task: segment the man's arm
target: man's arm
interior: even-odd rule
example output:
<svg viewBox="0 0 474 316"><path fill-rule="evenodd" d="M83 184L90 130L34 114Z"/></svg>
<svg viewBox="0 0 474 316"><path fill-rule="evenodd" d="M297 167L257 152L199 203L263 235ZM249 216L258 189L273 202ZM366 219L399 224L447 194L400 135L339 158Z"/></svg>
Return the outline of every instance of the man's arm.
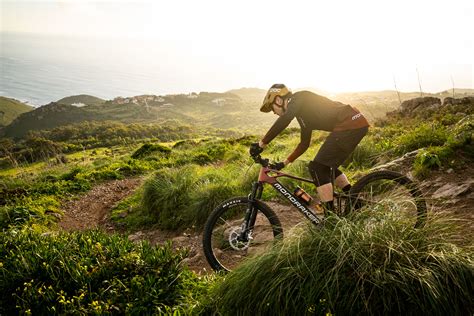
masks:
<svg viewBox="0 0 474 316"><path fill-rule="evenodd" d="M300 156L309 148L312 134L312 130L308 128L305 128L301 127L301 138L300 142L293 152L291 153L285 161L285 165L287 165L295 160Z"/></svg>
<svg viewBox="0 0 474 316"><path fill-rule="evenodd" d="M270 129L262 139L259 143L262 148L269 143L287 127L291 122L294 118L297 110L298 109L298 105L294 103L289 103L287 111L283 115L278 118Z"/></svg>

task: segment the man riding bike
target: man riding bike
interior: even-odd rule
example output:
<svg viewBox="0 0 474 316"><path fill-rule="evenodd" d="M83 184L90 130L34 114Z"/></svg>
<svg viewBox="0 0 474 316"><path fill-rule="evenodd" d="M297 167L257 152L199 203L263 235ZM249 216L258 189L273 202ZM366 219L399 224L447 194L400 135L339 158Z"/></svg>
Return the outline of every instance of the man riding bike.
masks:
<svg viewBox="0 0 474 316"><path fill-rule="evenodd" d="M365 117L356 108L327 98L308 91L301 91L293 93L283 84L274 84L268 91L263 101L260 111L265 112L273 111L279 117L263 138L257 143L253 143L250 148L250 155L255 156L260 154L267 145L288 126L295 117L300 125L301 135L301 141L295 149L284 162L280 162L276 164L277 169L281 169L302 155L309 147L313 130L329 131L330 133L313 160L309 164L308 168L312 178L317 187L317 191L324 208L330 211L334 210L333 195L333 187L331 181L331 167L335 173L335 184L345 192L349 191L351 186L346 176L338 168L354 150L368 131L369 124Z"/></svg>

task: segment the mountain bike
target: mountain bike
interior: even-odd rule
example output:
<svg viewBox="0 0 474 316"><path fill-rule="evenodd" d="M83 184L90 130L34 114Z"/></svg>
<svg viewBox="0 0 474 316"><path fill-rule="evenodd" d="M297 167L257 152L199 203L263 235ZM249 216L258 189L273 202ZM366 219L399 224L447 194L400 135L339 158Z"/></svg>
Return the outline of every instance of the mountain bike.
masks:
<svg viewBox="0 0 474 316"><path fill-rule="evenodd" d="M258 178L252 185L251 193L246 197L234 197L223 202L212 211L205 224L203 235L203 248L206 259L212 268L217 271L230 271L248 257L257 255L263 252L277 240L283 238L283 229L279 218L269 206L261 200L265 185L270 185L287 200L312 223L316 225L322 225L324 221L324 216L320 206L316 203L310 204L307 193L297 186L295 192L281 183L277 178L287 178L291 182L299 182L315 183L311 180L285 173L275 169L274 165L259 155L252 158L261 166ZM423 226L426 216L427 205L415 183L403 174L386 170L370 172L357 181L348 193L334 192L335 213L340 216L344 216L352 212L365 208L388 210L390 214L398 217L417 228Z"/></svg>

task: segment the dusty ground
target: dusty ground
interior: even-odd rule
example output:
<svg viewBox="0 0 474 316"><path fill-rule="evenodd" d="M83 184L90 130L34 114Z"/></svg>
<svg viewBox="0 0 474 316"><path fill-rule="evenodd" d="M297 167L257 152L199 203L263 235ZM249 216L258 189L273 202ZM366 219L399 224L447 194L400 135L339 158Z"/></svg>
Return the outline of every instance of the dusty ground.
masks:
<svg viewBox="0 0 474 316"><path fill-rule="evenodd" d="M65 202L62 207L64 215L58 225L63 229L69 231L84 230L99 227L105 228L110 231L114 229L112 222L109 219L110 211L117 203L129 195L138 187L141 182L141 178L129 178L129 179L110 181L95 187L84 195L80 196L76 199Z"/></svg>
<svg viewBox="0 0 474 316"><path fill-rule="evenodd" d="M69 231L84 230L99 227L108 231L118 231L110 219L110 212L117 203L132 193L142 182L142 178L130 178L130 179L110 181L97 186L87 193L72 200L65 202L63 206L64 215L59 224L62 229ZM435 211L439 209L448 210L464 219L468 226L472 228L471 235L474 230L474 166L467 165L461 172L444 171L432 173L429 178L420 181L420 186L424 192L430 199L430 209ZM179 233L154 229L148 229L131 234L127 236L132 241L148 240L153 244L162 244L171 239L175 247L184 247L189 249L189 255L185 262L191 269L198 273L209 273L211 269L202 252L201 233L191 230ZM304 222L303 216L293 207L285 206L272 202L266 203L276 212L282 223L285 232L298 223ZM432 201L433 196L438 198Z"/></svg>

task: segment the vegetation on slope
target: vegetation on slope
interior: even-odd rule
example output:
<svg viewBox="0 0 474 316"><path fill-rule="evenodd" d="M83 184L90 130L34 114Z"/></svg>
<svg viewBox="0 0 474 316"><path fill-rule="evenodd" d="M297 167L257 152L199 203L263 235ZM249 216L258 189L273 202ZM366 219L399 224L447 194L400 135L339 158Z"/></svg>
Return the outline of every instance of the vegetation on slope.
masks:
<svg viewBox="0 0 474 316"><path fill-rule="evenodd" d="M1 96L0 97L0 127L6 126L16 119L20 114L33 110L33 107L27 105L17 100Z"/></svg>
<svg viewBox="0 0 474 316"><path fill-rule="evenodd" d="M46 235L27 230L9 230L0 234L0 269L2 277L0 284L0 314L41 314L45 315L68 314L122 314L135 315L172 313L173 309L192 310L197 305L196 298L201 291L205 292L204 282L180 264L186 256L185 250L173 251L170 244L154 247L145 242L136 245L119 235L111 235L98 231L90 231L83 233L55 233Z"/></svg>
<svg viewBox="0 0 474 316"><path fill-rule="evenodd" d="M78 95L66 97L56 101L56 103L61 104L73 105L75 104L80 105L78 104L89 105L99 105L104 104L105 100L98 98L94 96L82 94L83 95Z"/></svg>
<svg viewBox="0 0 474 316"><path fill-rule="evenodd" d="M321 230L308 229L278 246L269 254L247 264L218 283L208 280L200 280L176 264L185 255L160 248L128 245L121 237L93 232L55 235L55 223L62 213L60 206L63 199L86 191L101 181L139 175L149 176L142 188L115 208L113 218L126 229L140 229L148 225L169 229L199 228L214 206L231 195L241 195L248 192L250 182L256 178L258 169L248 157L248 147L258 136L239 137L240 133L196 129L186 126L109 123L83 123L35 133L20 146L32 155L43 152L33 160L20 160L18 167L6 166L0 172L0 238L6 252L0 258L0 274L9 282L0 282L2 301L14 299L17 307L6 306L5 313L17 312L26 313L33 307L52 314L54 308L59 313L102 313L131 310L138 313L183 311L196 314L209 298L211 302L203 312L246 313L246 305L262 313L290 312L307 314L344 313L349 310L370 314L395 313L472 314L472 303L473 253L471 246L460 246L450 223L434 220L422 230L414 230L381 214L364 213L352 220L334 218ZM426 118L412 117L388 119L374 127L343 167L352 180L374 166L394 159L412 150L419 150L414 166L424 175L437 168L453 168L455 173L474 161L472 116L455 112ZM265 150L264 155L276 161L282 161L299 141L299 130L289 128ZM326 133L314 132L310 150L287 168L290 173L308 177L306 166L325 138ZM156 293L169 284L154 288L147 280L171 277L175 271L179 276L172 285L179 289ZM158 261L171 263L173 273L156 275ZM235 293L254 293L256 300L242 306ZM47 252L64 253L70 265L49 256ZM118 283L124 265L130 272L123 285ZM273 191L264 191L264 199L277 198ZM108 294L110 289L125 291L116 294L116 301ZM214 294L204 297L206 289L215 285ZM114 253L106 252L116 248L124 249ZM61 288L73 282L75 287ZM72 245L70 251L64 250L66 245ZM393 301L393 297L410 299ZM66 159L56 159L58 153ZM314 193L314 187L304 188ZM80 240L92 240L90 245ZM78 270L85 274L77 278Z"/></svg>

